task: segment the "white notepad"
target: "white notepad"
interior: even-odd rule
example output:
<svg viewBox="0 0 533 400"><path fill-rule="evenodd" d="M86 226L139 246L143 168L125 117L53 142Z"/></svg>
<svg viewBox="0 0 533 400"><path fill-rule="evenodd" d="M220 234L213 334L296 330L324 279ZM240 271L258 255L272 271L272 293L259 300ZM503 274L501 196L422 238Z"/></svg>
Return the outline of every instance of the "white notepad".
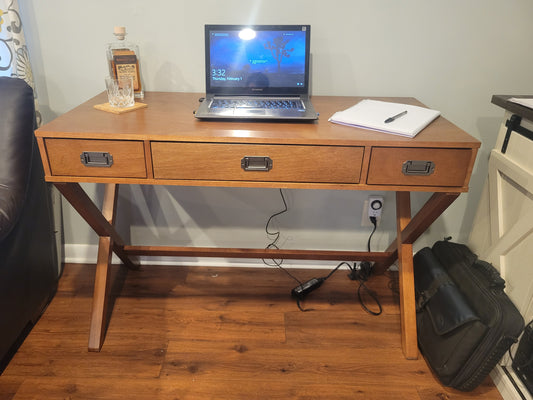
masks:
<svg viewBox="0 0 533 400"><path fill-rule="evenodd" d="M533 98L509 98L508 101L513 102L520 105L533 109Z"/></svg>
<svg viewBox="0 0 533 400"><path fill-rule="evenodd" d="M374 130L382 132L409 137L414 137L440 115L439 111L417 106L366 99L343 111L336 112L328 121L351 126ZM404 112L408 112L390 123L384 123L389 118Z"/></svg>

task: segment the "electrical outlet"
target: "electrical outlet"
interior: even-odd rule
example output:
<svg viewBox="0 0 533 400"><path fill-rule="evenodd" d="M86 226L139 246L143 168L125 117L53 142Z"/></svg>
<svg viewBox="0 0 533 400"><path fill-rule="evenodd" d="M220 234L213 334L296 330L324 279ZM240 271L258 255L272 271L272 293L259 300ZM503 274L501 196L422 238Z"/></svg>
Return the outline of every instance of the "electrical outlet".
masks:
<svg viewBox="0 0 533 400"><path fill-rule="evenodd" d="M384 203L384 200L382 196L371 196L364 202L362 211L361 226L364 227L372 227L373 225L369 218L372 216L376 217L378 227L381 220L382 211Z"/></svg>

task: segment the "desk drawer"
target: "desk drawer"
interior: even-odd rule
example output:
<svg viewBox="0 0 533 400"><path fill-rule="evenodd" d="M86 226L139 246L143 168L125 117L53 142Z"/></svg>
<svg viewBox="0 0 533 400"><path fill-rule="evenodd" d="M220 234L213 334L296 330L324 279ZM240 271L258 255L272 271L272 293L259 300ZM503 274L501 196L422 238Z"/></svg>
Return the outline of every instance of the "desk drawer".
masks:
<svg viewBox="0 0 533 400"><path fill-rule="evenodd" d="M466 180L469 173L469 168L472 156L472 149L426 148L402 148L374 147L371 152L371 156L367 184L392 185L462 187L467 184Z"/></svg>
<svg viewBox="0 0 533 400"><path fill-rule="evenodd" d="M50 161L50 167L52 175L63 176L121 177L147 178L143 142L139 141L93 140L63 139L45 139L46 152Z"/></svg>
<svg viewBox="0 0 533 400"><path fill-rule="evenodd" d="M214 180L238 181L293 182L334 183L359 183L364 147L280 145L260 145L225 143L200 143L152 142L152 155L155 179ZM243 166L247 161L251 161L249 167Z"/></svg>

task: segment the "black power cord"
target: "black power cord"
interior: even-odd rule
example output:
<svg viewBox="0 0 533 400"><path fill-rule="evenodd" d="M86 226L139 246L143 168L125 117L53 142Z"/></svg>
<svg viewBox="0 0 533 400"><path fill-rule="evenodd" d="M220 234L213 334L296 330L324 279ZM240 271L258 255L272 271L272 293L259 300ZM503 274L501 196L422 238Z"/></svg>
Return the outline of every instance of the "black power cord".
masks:
<svg viewBox="0 0 533 400"><path fill-rule="evenodd" d="M270 231L270 225L273 219L278 216L283 214L288 211L287 203L284 195L282 189L279 189L280 196L282 200L284 207L281 211L275 213L270 216L265 225L265 231L268 237L272 239L270 243L266 247L266 249L279 249L277 243L279 239L281 234L281 230L273 231L275 232ZM272 266L277 267L301 285L303 284L299 279L294 276L286 269L282 267L284 259L273 259L269 261L262 259L263 263L268 266Z"/></svg>
<svg viewBox="0 0 533 400"><path fill-rule="evenodd" d="M313 278L293 288L291 292L291 296L296 300L298 308L302 311L312 311L309 309L302 309L301 303L305 298L309 294L320 287L323 283L337 271L341 266L346 265L351 269L351 266L346 262L342 262L327 275L328 276L317 278Z"/></svg>
<svg viewBox="0 0 533 400"><path fill-rule="evenodd" d="M368 313L376 316L382 314L382 307L376 292L368 288L365 283L368 279L371 273L372 268L370 262L361 262L360 265L360 271L355 275L359 276L355 279L359 281L359 286L357 290L357 296L362 308ZM363 296L363 291L367 293L377 306L379 311L374 311L369 308L365 303Z"/></svg>
<svg viewBox="0 0 533 400"><path fill-rule="evenodd" d="M262 259L265 265L278 267L299 284L291 290L291 296L296 300L298 307L301 311L311 311L302 308L301 303L306 297L310 293L317 289L344 264L350 269L349 278L360 282L357 292L359 301L364 310L373 315L378 315L382 313L382 308L376 293L368 288L365 284L372 272L372 265L368 262L363 262L353 267L347 262L342 262L335 267L327 276L318 278L312 278L303 283L297 278L284 268L282 266L284 259L277 260L273 259L269 261ZM269 229L271 223L274 218L288 211L287 203L284 195L282 189L278 189L284 206L282 210L271 215L267 221L265 228L266 234L273 239L266 247L266 249L279 249L277 242L282 234L279 230L274 232ZM362 289L367 292L377 305L380 311L372 311L366 306L361 293ZM368 239L367 248L370 253L371 239L377 228L377 220L375 216L368 217L374 226Z"/></svg>
<svg viewBox="0 0 533 400"><path fill-rule="evenodd" d="M371 241L372 237L375 232L377 228L377 218L374 216L370 216L369 218L370 220L373 225L373 229L368 239L367 246L368 252L370 252L371 246Z"/></svg>
<svg viewBox="0 0 533 400"><path fill-rule="evenodd" d="M262 259L263 263L268 266L274 266L279 268L298 283L298 285L291 292L292 297L296 299L298 307L302 311L308 311L301 308L301 303L307 295L321 286L323 282L329 278L342 264L339 265L325 277L317 278L313 278L303 283L286 269L282 267L284 259L272 259L270 260ZM280 230L274 231L270 231L270 224L274 218L283 214L288 211L288 206L282 189L278 189L283 203L283 208L282 210L271 215L265 225L265 231L268 237L272 239L270 243L266 247L266 249L279 249L278 245L278 241L281 235Z"/></svg>
<svg viewBox="0 0 533 400"><path fill-rule="evenodd" d="M382 312L382 307L376 292L368 288L365 283L369 278L372 272L372 265L369 261L364 261L355 266L348 275L350 279L359 281L359 286L357 290L357 296L362 308L367 312L373 315L380 315ZM373 216L369 217L369 218L373 225L373 229L368 239L367 246L368 253L371 251L371 239L377 228L377 218ZM378 308L378 311L371 310L365 303L362 292L365 292L374 301Z"/></svg>
<svg viewBox="0 0 533 400"><path fill-rule="evenodd" d="M372 272L372 263L365 261L353 266L352 266L347 262L342 262L327 275L327 276L319 278L313 278L295 287L291 292L292 297L296 300L298 308L302 311L312 311L309 309L303 309L301 303L306 297L310 293L322 286L322 284L342 266L345 265L350 269L348 276L351 280L355 280L359 281L359 286L357 290L358 299L363 309L367 312L373 315L380 315L382 312L382 307L376 292L368 288L365 283L369 278ZM378 311L371 310L365 303L363 293L366 293L376 304L378 308ZM370 247L372 237L377 228L377 221L376 217L369 217L374 227L369 237L367 245L368 251L370 253L371 245Z"/></svg>
<svg viewBox="0 0 533 400"><path fill-rule="evenodd" d="M292 289L291 295L296 301L298 308L302 311L310 311L310 309L302 309L301 303L305 298L308 294L317 289L322 285L326 278L313 278L299 285Z"/></svg>

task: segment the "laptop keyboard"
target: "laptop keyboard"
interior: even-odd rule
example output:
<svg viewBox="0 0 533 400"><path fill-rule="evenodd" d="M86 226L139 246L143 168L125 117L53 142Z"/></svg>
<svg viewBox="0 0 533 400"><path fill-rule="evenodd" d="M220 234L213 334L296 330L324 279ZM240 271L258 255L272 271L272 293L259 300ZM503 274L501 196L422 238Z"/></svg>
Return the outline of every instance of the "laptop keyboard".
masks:
<svg viewBox="0 0 533 400"><path fill-rule="evenodd" d="M252 109L305 109L302 101L298 99L228 99L224 99L216 98L211 102L210 108L221 109L235 108Z"/></svg>

